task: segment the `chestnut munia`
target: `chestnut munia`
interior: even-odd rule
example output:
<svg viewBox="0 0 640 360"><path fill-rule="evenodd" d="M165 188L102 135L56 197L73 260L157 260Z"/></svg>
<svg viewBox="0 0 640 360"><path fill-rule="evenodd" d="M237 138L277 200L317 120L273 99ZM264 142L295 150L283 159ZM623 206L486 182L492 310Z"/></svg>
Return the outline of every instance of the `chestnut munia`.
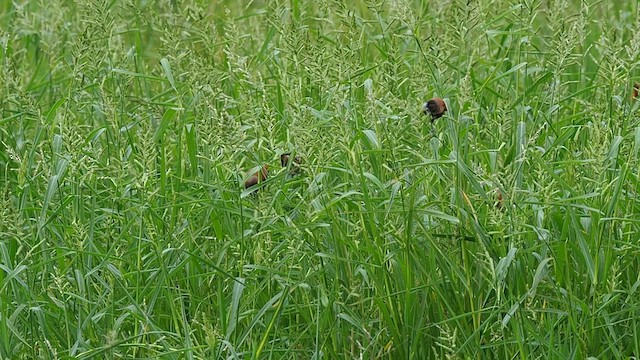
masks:
<svg viewBox="0 0 640 360"><path fill-rule="evenodd" d="M302 158L298 155L293 158L293 162L292 162L290 171L290 175L295 175L299 173L300 169L300 165L302 162ZM280 157L281 165L286 168L289 164L289 162L291 158L291 153L283 153Z"/></svg>
<svg viewBox="0 0 640 360"><path fill-rule="evenodd" d="M289 166L289 161L291 158L291 153L285 153L281 155L280 156L280 163L283 167L287 167L288 164ZM293 158L293 164L295 165L299 165L302 163L302 159L299 154L297 156Z"/></svg>
<svg viewBox="0 0 640 360"><path fill-rule="evenodd" d="M640 89L640 83L635 82L633 86L632 99L634 99L638 98L639 93Z"/></svg>
<svg viewBox="0 0 640 360"><path fill-rule="evenodd" d="M260 170L248 178L244 183L245 188L249 188L259 183L260 183L266 179L268 175L268 171L267 171L269 166L265 164Z"/></svg>
<svg viewBox="0 0 640 360"><path fill-rule="evenodd" d="M495 207L498 209L502 209L503 207L503 197L502 193L500 189L497 189L497 200L495 204Z"/></svg>
<svg viewBox="0 0 640 360"><path fill-rule="evenodd" d="M433 122L437 119L443 116L447 109L446 104L443 99L439 98L432 98L423 105L422 110L425 115L431 115L432 119L430 120Z"/></svg>

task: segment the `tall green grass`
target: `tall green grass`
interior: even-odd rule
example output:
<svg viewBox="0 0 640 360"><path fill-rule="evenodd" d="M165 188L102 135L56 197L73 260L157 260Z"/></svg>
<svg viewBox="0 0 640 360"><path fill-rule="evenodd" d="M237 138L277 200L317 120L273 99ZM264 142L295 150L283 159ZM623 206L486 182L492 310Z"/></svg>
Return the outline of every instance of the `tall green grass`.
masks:
<svg viewBox="0 0 640 360"><path fill-rule="evenodd" d="M427 359L454 358L541 359L630 358L640 356L639 195L640 106L630 98L632 83L639 80L640 12L637 2L546 0L344 1L51 1L0 1L0 359L160 358L165 359ZM432 126L420 112L421 103L434 96L445 98L450 111ZM258 191L245 191L242 184L248 171L269 163L271 175ZM284 151L303 156L302 174L291 177L278 161Z"/></svg>

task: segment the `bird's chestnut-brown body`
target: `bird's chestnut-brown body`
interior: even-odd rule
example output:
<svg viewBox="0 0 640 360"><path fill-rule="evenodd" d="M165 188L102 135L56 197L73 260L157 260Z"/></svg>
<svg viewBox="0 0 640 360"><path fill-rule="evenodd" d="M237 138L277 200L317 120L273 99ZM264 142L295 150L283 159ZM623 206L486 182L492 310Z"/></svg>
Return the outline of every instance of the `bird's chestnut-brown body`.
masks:
<svg viewBox="0 0 640 360"><path fill-rule="evenodd" d="M249 188L257 184L258 184L267 179L268 173L268 165L265 164L260 170L251 176L246 180L244 184L245 188Z"/></svg>
<svg viewBox="0 0 640 360"><path fill-rule="evenodd" d="M503 197L502 193L499 188L497 191L497 200L495 204L495 207L498 209L502 209L503 207Z"/></svg>
<svg viewBox="0 0 640 360"><path fill-rule="evenodd" d="M432 122L441 117L442 117L447 110L446 104L443 99L439 98L432 98L424 104L422 110L425 115L430 115Z"/></svg>
<svg viewBox="0 0 640 360"><path fill-rule="evenodd" d="M632 99L634 99L638 98L639 93L640 89L640 83L635 82L633 86Z"/></svg>

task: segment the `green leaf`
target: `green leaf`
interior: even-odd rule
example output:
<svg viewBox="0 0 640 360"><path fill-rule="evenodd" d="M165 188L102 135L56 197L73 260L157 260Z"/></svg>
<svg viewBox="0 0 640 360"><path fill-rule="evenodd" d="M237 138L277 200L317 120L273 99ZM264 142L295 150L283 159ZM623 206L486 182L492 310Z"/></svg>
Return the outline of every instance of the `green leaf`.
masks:
<svg viewBox="0 0 640 360"><path fill-rule="evenodd" d="M372 130L368 129L362 131L368 140L369 145L372 150L375 150L380 148L376 133Z"/></svg>
<svg viewBox="0 0 640 360"><path fill-rule="evenodd" d="M167 78L173 89L177 91L176 88L172 72L169 61L165 58L163 58L160 60L164 73Z"/></svg>

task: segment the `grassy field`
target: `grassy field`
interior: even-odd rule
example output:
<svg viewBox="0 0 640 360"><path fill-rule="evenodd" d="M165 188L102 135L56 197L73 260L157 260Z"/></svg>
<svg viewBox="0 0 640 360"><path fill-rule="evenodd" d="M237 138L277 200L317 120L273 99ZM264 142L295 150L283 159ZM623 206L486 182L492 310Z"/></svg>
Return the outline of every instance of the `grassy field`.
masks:
<svg viewBox="0 0 640 360"><path fill-rule="evenodd" d="M555 0L223 1L0 0L0 359L627 359L640 357L640 160L640 103L631 98L633 82L640 81L640 7L636 1ZM432 126L420 106L433 96L445 98L449 111ZM243 180L267 163L270 177L255 190L244 190ZM303 157L301 173L293 176L279 162L286 151Z"/></svg>

